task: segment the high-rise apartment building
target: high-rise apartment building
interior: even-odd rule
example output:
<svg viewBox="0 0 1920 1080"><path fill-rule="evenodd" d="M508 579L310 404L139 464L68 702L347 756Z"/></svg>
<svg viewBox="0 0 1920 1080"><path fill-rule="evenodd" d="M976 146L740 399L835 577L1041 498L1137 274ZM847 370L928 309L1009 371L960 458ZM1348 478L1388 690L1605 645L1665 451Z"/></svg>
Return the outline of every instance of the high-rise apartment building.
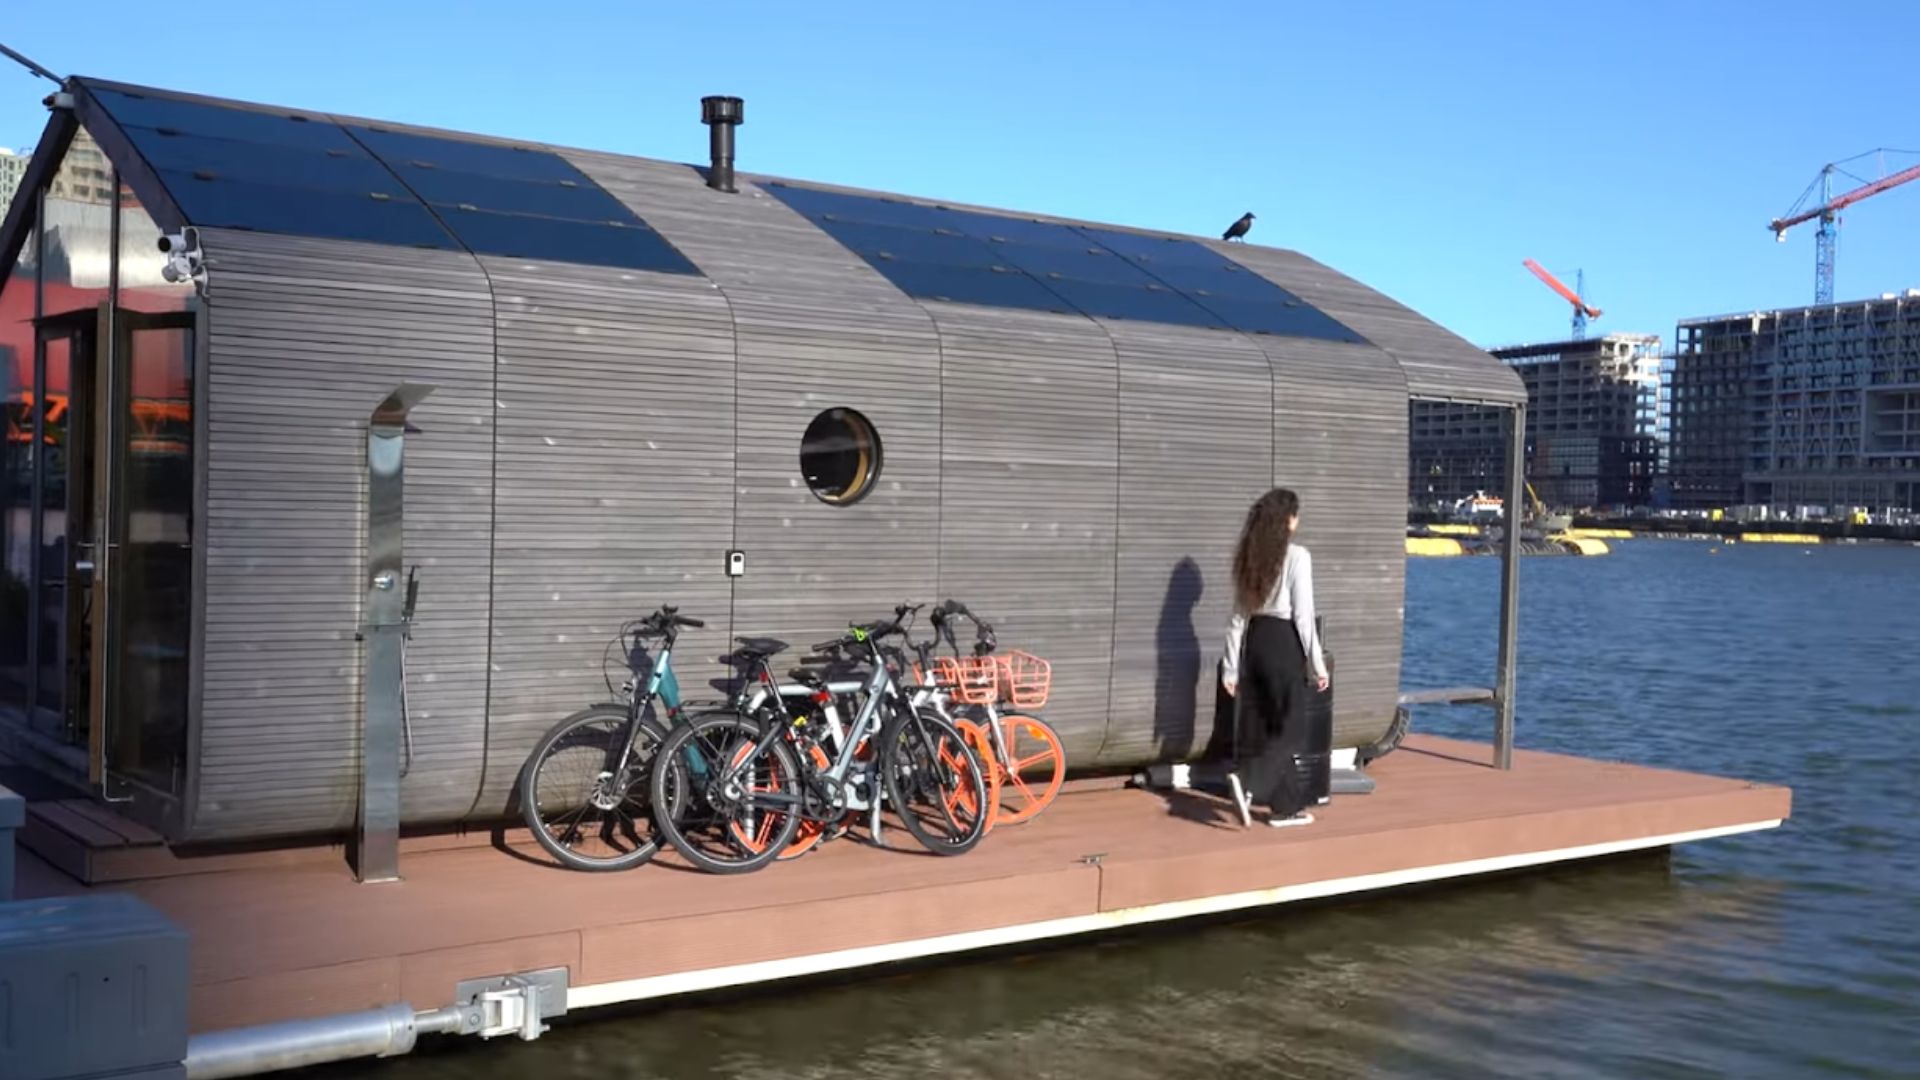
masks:
<svg viewBox="0 0 1920 1080"><path fill-rule="evenodd" d="M1617 509L1648 505L1661 456L1660 339L1655 335L1611 334L1597 338L1497 348L1488 350L1515 368L1528 388L1527 475L1543 502L1560 509ZM1496 488L1503 469L1498 413L1468 405L1422 403L1414 406L1411 418L1410 500L1417 505L1448 503Z"/></svg>
<svg viewBox="0 0 1920 1080"><path fill-rule="evenodd" d="M1672 496L1676 507L1699 509L1748 506L1839 515L1854 507L1876 512L1920 509L1920 289L1870 300L1688 320L1679 324L1668 393L1672 427Z"/></svg>
<svg viewBox="0 0 1920 1080"><path fill-rule="evenodd" d="M17 153L0 146L0 217L4 217L11 204L12 199L23 179L30 159L30 155Z"/></svg>

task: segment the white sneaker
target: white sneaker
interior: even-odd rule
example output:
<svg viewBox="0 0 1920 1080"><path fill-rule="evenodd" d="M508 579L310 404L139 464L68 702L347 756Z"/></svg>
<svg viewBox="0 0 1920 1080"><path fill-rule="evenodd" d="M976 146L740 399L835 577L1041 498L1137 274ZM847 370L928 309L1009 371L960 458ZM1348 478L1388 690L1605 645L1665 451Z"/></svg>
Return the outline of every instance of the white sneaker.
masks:
<svg viewBox="0 0 1920 1080"><path fill-rule="evenodd" d="M1227 778L1232 798L1243 828L1250 827L1252 822L1251 813L1251 803L1236 772L1228 772Z"/></svg>
<svg viewBox="0 0 1920 1080"><path fill-rule="evenodd" d="M1281 818L1277 817L1268 818L1267 825L1276 828L1281 828L1306 825L1314 822L1315 818L1311 813L1303 811L1290 817Z"/></svg>

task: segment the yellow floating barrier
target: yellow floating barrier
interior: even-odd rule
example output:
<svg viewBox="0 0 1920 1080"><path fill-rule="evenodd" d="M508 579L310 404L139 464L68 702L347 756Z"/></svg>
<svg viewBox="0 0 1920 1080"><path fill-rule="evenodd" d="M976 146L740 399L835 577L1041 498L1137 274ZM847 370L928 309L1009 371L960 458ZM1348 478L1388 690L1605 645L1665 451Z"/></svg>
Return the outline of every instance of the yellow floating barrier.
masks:
<svg viewBox="0 0 1920 1080"><path fill-rule="evenodd" d="M1569 533L1565 535L1552 538L1573 547L1581 555L1586 556L1603 555L1611 553L1607 543L1600 538Z"/></svg>
<svg viewBox="0 0 1920 1080"><path fill-rule="evenodd" d="M1566 531L1565 536L1574 539L1615 540L1625 540L1632 539L1634 535L1631 530L1616 528L1573 528Z"/></svg>
<svg viewBox="0 0 1920 1080"><path fill-rule="evenodd" d="M1823 538L1813 534L1773 533L1741 533L1738 540L1743 543L1767 543L1817 545L1823 543Z"/></svg>
<svg viewBox="0 0 1920 1080"><path fill-rule="evenodd" d="M1460 523L1442 523L1425 526L1431 534L1446 536L1463 536L1476 537L1482 535L1482 528L1476 525Z"/></svg>
<svg viewBox="0 0 1920 1080"><path fill-rule="evenodd" d="M1438 557L1460 556L1464 554L1464 548L1458 540L1447 537L1433 536L1422 537L1410 536L1406 538L1405 552L1409 556Z"/></svg>

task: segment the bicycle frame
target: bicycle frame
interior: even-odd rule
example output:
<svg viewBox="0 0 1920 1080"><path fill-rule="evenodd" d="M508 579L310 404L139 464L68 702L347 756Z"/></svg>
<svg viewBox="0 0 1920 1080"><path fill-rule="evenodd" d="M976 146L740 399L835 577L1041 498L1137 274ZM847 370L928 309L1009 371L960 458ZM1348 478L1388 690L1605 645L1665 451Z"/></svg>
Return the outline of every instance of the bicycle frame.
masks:
<svg viewBox="0 0 1920 1080"><path fill-rule="evenodd" d="M910 707L912 703L902 693L876 641L868 640L873 658L873 672L862 682L840 682L828 686L851 692L864 691L865 696L855 718L836 748L836 757L825 771L804 770L801 780L844 810L851 807L850 778L854 768L856 751L862 743L880 733L885 724L880 715L883 700ZM765 703L769 696L781 703L780 716L788 718L782 698L813 695L812 689L796 687L792 694L779 686L769 672L758 692L747 699L756 705ZM729 769L726 779L730 780L763 756L776 736L771 723L763 722L755 750ZM790 810L798 800L791 796L763 794L750 797L749 802L769 809ZM868 808L872 815L872 831L878 836L880 807L884 799L876 778Z"/></svg>

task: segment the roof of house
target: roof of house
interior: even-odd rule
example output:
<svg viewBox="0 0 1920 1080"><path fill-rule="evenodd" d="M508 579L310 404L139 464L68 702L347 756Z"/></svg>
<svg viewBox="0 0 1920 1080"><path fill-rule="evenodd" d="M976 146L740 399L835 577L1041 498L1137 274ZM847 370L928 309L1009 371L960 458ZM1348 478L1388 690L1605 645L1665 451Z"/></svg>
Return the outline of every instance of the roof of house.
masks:
<svg viewBox="0 0 1920 1080"><path fill-rule="evenodd" d="M702 170L656 162L210 98L86 78L70 80L80 119L165 229L187 225L611 267L631 271L700 276L702 269L649 221L649 185L704 186ZM1400 362L1411 396L1505 403L1525 401L1525 391L1506 365L1424 317L1304 256L1278 249L844 189L742 173L739 180L806 218L911 298L1339 343L1372 344ZM645 183L610 182L608 161L648 165Z"/></svg>

